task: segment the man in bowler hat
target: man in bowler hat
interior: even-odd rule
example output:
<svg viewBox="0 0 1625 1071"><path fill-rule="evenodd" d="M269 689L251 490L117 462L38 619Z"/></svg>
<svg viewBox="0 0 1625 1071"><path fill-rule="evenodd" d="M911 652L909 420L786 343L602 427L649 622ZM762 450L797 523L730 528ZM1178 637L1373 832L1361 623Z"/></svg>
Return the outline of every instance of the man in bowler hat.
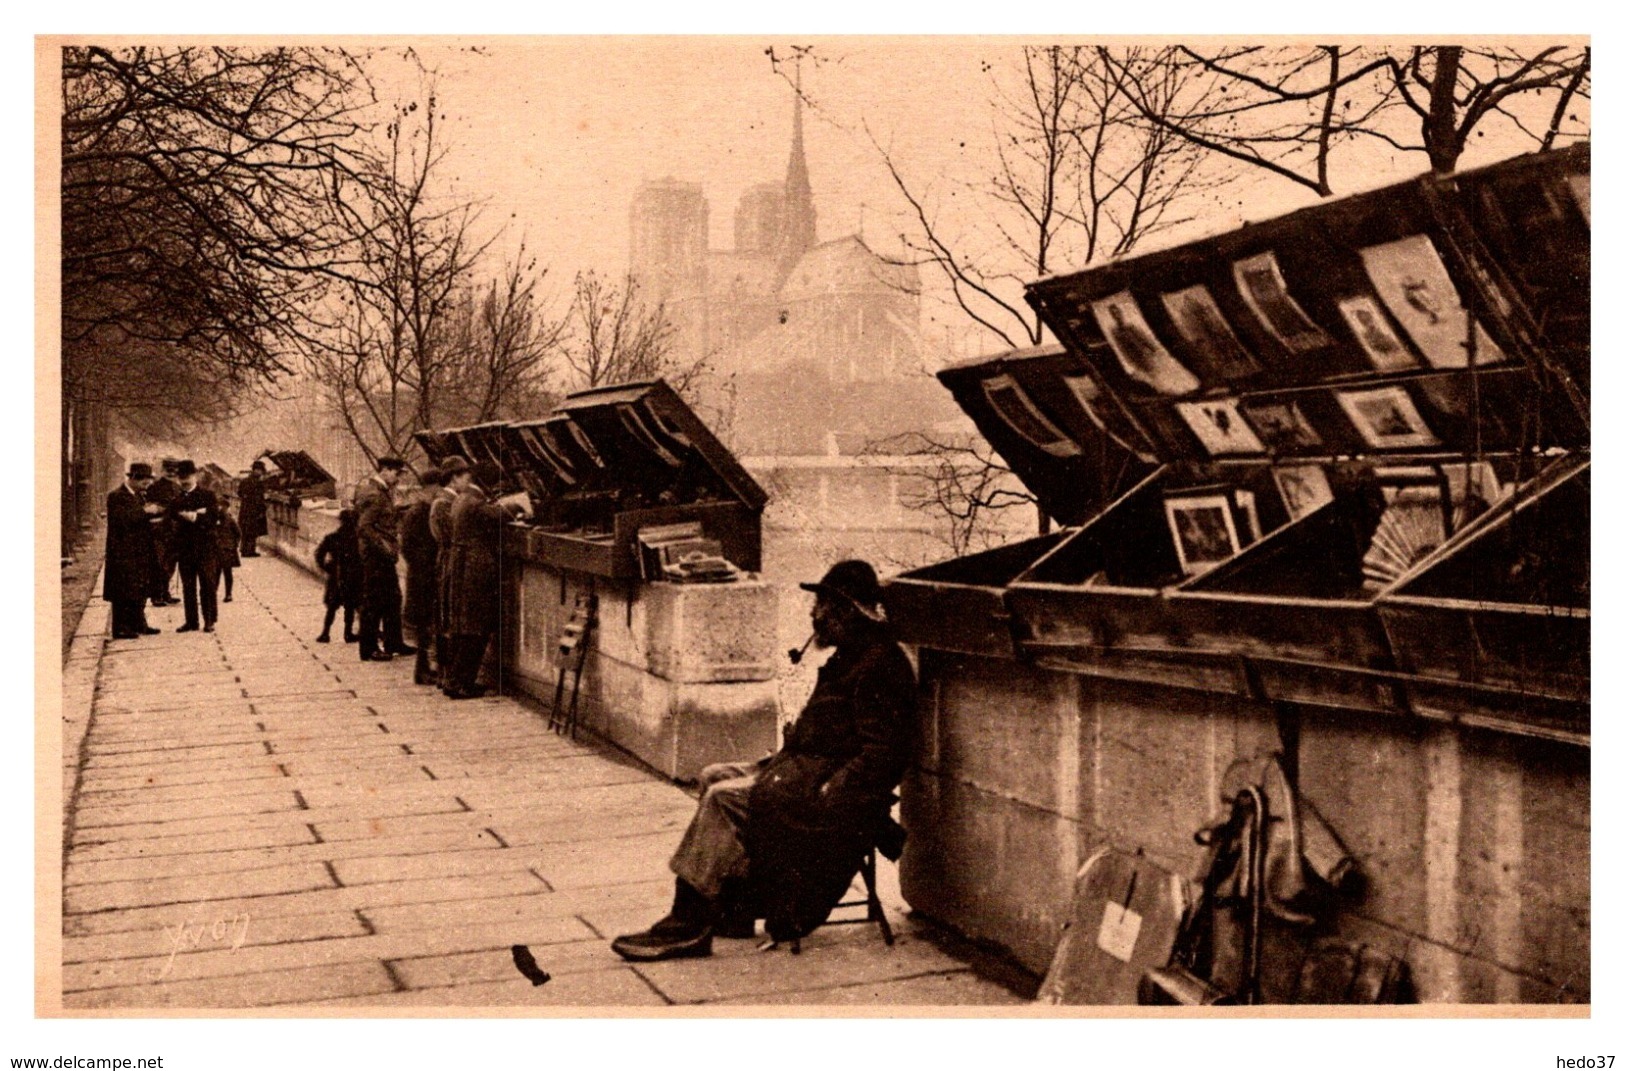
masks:
<svg viewBox="0 0 1625 1071"><path fill-rule="evenodd" d="M200 601L203 632L213 632L217 616L216 590L218 583L218 561L215 530L219 522L219 507L214 493L198 485L197 468L191 459L182 459L176 467L181 492L170 505L169 512L174 525L173 550L181 578L185 622L177 632L198 631Z"/></svg>
<svg viewBox="0 0 1625 1071"><path fill-rule="evenodd" d="M401 595L397 565L400 553L398 525L399 515L394 496L394 490L405 467L403 460L385 455L377 459L375 473L360 481L354 496L354 507L357 512L357 535L361 556L363 584L359 626L359 658L363 661L390 661L394 655L414 654L417 648L406 645L402 636Z"/></svg>
<svg viewBox="0 0 1625 1071"><path fill-rule="evenodd" d="M124 481L107 495L107 526L103 598L112 604L112 639L131 639L159 631L147 625L143 606L152 591L152 577L156 563L152 519L165 511L163 506L145 501L145 489L153 483L153 471L149 464L137 462L131 464Z"/></svg>

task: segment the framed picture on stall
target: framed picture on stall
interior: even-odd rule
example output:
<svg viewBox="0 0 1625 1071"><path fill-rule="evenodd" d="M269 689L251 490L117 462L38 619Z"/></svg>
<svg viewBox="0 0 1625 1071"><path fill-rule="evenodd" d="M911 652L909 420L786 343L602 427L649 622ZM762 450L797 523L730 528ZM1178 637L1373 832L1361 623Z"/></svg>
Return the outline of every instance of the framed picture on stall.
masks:
<svg viewBox="0 0 1625 1071"><path fill-rule="evenodd" d="M1132 378L1165 394L1188 394L1202 385L1194 375L1174 358L1152 332L1132 294L1125 290L1090 304L1101 330L1126 373Z"/></svg>
<svg viewBox="0 0 1625 1071"><path fill-rule="evenodd" d="M1263 453L1266 447L1240 412L1238 399L1224 398L1198 402L1176 403L1176 409L1209 454L1213 456Z"/></svg>
<svg viewBox="0 0 1625 1071"><path fill-rule="evenodd" d="M1323 468L1317 465L1282 466L1273 470L1272 475L1283 504L1289 517L1295 521L1332 500L1333 494L1328 478Z"/></svg>
<svg viewBox="0 0 1625 1071"><path fill-rule="evenodd" d="M1233 273L1240 294L1257 317L1284 346L1297 355L1329 345L1330 339L1308 316L1289 293L1278 263L1272 252L1265 252L1233 263Z"/></svg>
<svg viewBox="0 0 1625 1071"><path fill-rule="evenodd" d="M1339 403L1366 443L1374 449L1398 449L1438 445L1438 441L1422 419L1410 395L1400 385L1372 390L1335 392Z"/></svg>
<svg viewBox="0 0 1625 1071"><path fill-rule="evenodd" d="M1078 455L1082 450L1061 429L1039 410L1029 395L1015 379L1008 375L997 375L984 380L981 385L988 402L1004 423L1033 445L1055 456L1066 457Z"/></svg>
<svg viewBox="0 0 1625 1071"><path fill-rule="evenodd" d="M1196 496L1165 498L1165 511L1181 568L1187 575L1201 572L1239 553L1240 542L1229 497L1222 493Z"/></svg>

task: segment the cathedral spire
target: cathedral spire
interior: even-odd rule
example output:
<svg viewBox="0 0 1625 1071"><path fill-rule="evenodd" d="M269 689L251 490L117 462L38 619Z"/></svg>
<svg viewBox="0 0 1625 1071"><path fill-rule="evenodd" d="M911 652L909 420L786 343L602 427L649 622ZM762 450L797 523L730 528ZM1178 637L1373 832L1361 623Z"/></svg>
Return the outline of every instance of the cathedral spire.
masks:
<svg viewBox="0 0 1625 1071"><path fill-rule="evenodd" d="M793 118L793 135L784 193L784 217L778 253L778 266L781 283L795 263L816 243L816 214L812 201L812 194L803 141L803 130L801 78L801 55L796 56L795 94Z"/></svg>

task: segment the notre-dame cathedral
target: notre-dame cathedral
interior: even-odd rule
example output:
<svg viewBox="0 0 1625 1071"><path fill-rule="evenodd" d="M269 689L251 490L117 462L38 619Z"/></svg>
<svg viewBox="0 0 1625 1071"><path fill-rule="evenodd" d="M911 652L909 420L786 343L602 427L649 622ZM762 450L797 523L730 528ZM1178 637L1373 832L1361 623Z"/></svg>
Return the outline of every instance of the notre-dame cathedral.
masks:
<svg viewBox="0 0 1625 1071"><path fill-rule="evenodd" d="M870 249L859 234L820 241L803 136L801 102L798 94L786 179L752 186L740 198L734 213L732 250L710 248L709 205L701 185L670 178L645 182L632 199L630 267L649 299L661 301L676 333L673 356L682 364L707 363L708 408L727 409L735 448L753 454L849 453L921 424L899 425L898 414L952 418L946 393L923 372L926 355L920 333L920 279L914 266L890 263ZM919 395L922 406L898 406L898 394Z"/></svg>

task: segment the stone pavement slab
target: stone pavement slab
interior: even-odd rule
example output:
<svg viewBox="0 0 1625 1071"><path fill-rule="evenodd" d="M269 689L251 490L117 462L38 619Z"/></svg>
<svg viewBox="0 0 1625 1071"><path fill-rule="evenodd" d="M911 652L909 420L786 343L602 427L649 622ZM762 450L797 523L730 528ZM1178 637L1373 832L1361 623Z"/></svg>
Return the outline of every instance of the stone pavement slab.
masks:
<svg viewBox="0 0 1625 1071"><path fill-rule="evenodd" d="M730 1004L984 1004L1017 1002L1020 996L975 970L925 925L908 920L886 876L898 943L888 949L872 925L826 927L803 942L803 955L757 952L753 941L718 941L711 959L634 966L612 954L608 939L665 913L672 884L664 864L694 809L691 796L613 749L552 734L534 708L502 694L460 703L411 684L412 660L361 664L354 645L313 643L321 615L319 582L284 561L259 557L237 571L238 599L223 606L216 633L176 634L177 608L148 611L161 634L127 642L106 638L107 614L88 612L71 646L64 678L65 776L69 802L63 902L63 1002L66 1009L255 1009L279 1006L572 1009ZM534 988L513 969L509 947L526 943L553 980Z"/></svg>

